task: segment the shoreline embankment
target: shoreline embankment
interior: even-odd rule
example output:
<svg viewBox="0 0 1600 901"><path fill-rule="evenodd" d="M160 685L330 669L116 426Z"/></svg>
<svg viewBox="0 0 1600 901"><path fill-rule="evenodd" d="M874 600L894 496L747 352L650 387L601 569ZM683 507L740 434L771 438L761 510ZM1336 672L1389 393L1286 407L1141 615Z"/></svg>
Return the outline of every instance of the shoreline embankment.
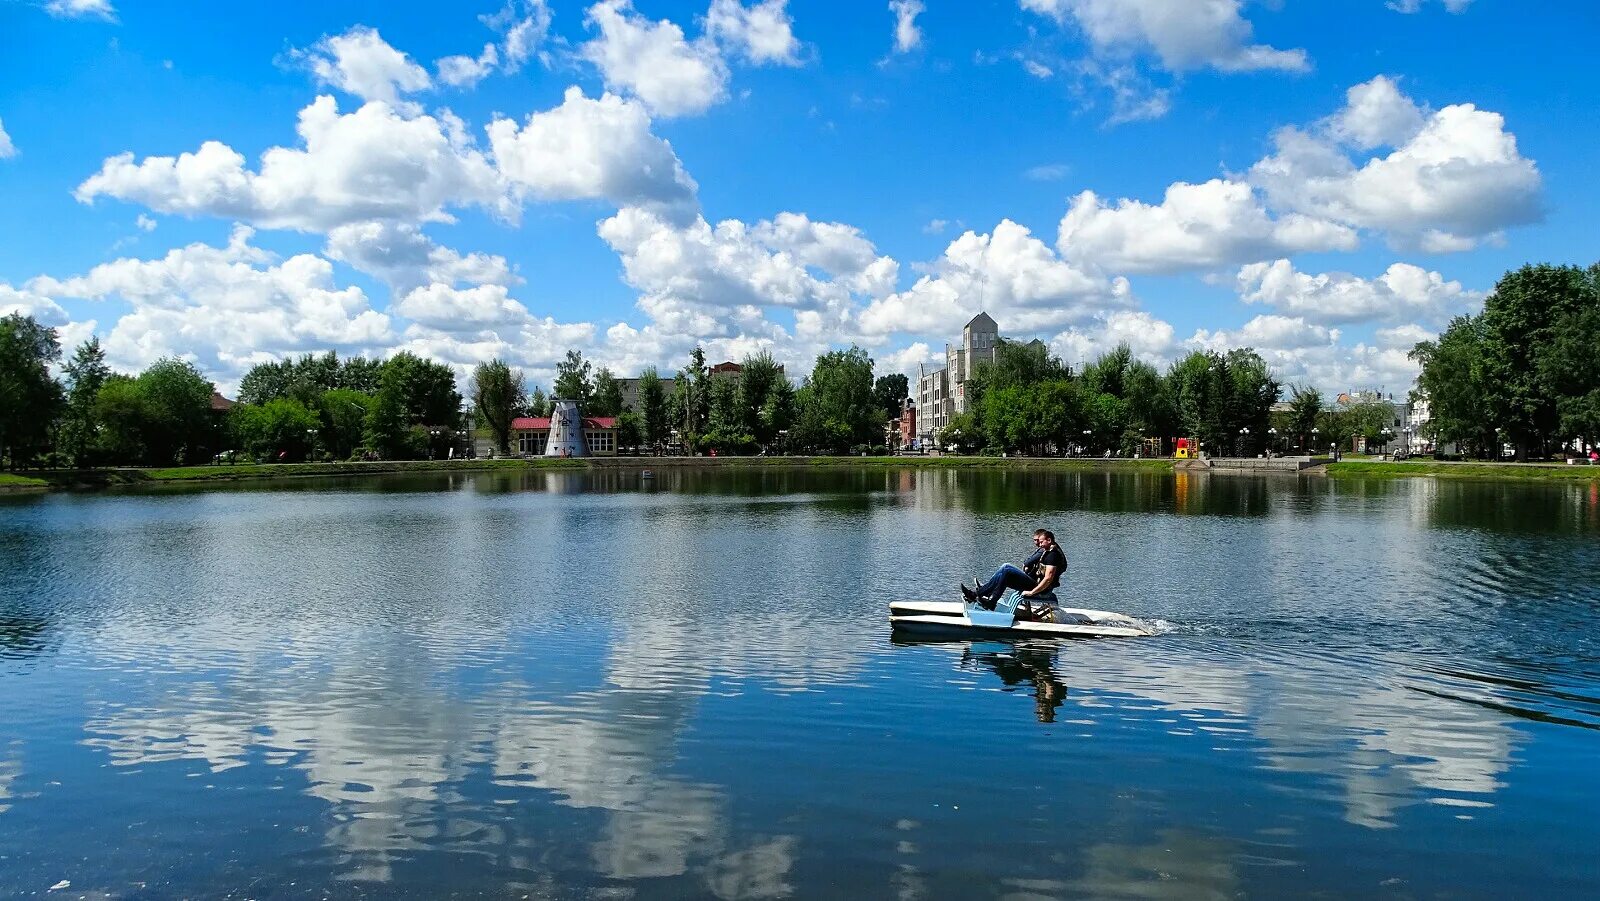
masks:
<svg viewBox="0 0 1600 901"><path fill-rule="evenodd" d="M456 460L212 465L164 468L112 468L73 470L39 470L0 474L0 493L64 490L91 490L144 485L213 483L290 478L347 477L437 472L517 472L547 470L639 470L665 468L957 469L1078 472L1098 471L1164 474L1175 472L1171 459L912 456L657 457L519 458ZM1357 460L1322 464L1299 470L1298 476L1393 479L1420 477L1487 480L1600 481L1600 466L1551 464ZM1200 471L1217 474L1263 474L1263 470L1244 467L1231 470L1221 466ZM1275 475L1297 475L1291 471Z"/></svg>

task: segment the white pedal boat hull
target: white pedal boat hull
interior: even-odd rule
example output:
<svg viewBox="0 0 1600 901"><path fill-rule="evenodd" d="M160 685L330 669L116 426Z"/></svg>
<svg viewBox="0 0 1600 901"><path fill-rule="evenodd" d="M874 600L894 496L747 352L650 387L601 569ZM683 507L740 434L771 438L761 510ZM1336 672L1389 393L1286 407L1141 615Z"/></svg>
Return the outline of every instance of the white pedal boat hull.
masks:
<svg viewBox="0 0 1600 901"><path fill-rule="evenodd" d="M974 622L968 615L968 605L958 601L895 601L890 603L890 621L893 629L908 631L931 632L958 632L972 634L1009 635L1020 637L1142 637L1155 634L1137 621L1121 613L1080 608L1058 608L1058 622L1013 621L1009 623L994 623L992 613L987 618L990 622Z"/></svg>

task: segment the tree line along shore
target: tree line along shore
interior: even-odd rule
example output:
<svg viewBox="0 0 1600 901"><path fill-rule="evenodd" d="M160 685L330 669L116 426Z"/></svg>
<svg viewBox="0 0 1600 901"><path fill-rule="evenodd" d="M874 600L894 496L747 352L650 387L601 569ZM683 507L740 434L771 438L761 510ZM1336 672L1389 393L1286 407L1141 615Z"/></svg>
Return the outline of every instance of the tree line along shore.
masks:
<svg viewBox="0 0 1600 901"><path fill-rule="evenodd" d="M98 338L87 339L64 362L56 331L18 313L0 319L0 471L191 466L216 462L365 462L439 459L469 449L474 431L507 455L515 417L546 415L551 397L577 400L586 415L616 418L619 445L650 454L870 454L888 451L889 423L904 410L909 382L903 374L876 375L872 358L860 347L824 352L797 387L767 352L746 356L737 379L714 378L699 347L668 380L651 367L638 374L635 403L624 409L620 379L570 350L557 365L550 395L498 358L476 366L461 393L453 367L403 351L383 360L312 354L254 365L241 379L238 402L225 401L192 361L164 357L136 375L112 372ZM1329 404L1311 387L1285 385L1255 349L1195 350L1161 371L1120 345L1075 372L1039 342L1002 342L964 386L967 410L953 416L936 437L945 452L985 455L1165 457L1177 435L1191 438L1214 457L1314 452L1361 435L1381 444L1388 407L1361 403ZM1433 408L1425 437L1495 463L1510 450L1523 460L1591 450L1600 436L1600 267L1529 265L1502 276L1479 315L1456 318L1437 340L1420 342L1411 353L1421 366L1419 390Z"/></svg>

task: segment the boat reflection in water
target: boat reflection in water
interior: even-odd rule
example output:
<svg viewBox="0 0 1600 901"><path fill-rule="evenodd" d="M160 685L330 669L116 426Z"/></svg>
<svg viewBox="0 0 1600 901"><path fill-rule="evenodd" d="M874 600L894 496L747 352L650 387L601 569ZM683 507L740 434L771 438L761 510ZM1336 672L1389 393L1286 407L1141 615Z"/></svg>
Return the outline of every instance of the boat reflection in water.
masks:
<svg viewBox="0 0 1600 901"><path fill-rule="evenodd" d="M1056 673L1056 649L1050 641L1034 643L1025 639L1016 641L979 641L915 636L896 633L892 642L897 646L941 645L960 648L959 669L971 671L989 670L998 676L1008 692L1020 687L1031 691L1035 704L1035 715L1040 723L1055 723L1057 712L1067 698L1067 685Z"/></svg>

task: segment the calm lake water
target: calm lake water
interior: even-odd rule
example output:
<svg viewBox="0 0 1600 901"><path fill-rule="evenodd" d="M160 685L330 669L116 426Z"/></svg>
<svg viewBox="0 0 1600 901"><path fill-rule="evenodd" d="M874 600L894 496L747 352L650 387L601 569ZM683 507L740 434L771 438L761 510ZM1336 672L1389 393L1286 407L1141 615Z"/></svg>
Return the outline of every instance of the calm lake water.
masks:
<svg viewBox="0 0 1600 901"><path fill-rule="evenodd" d="M873 898L1596 897L1600 887L1600 486L1122 474L790 471L454 475L0 499L0 894L60 897L868 897ZM915 643L890 637L888 600L951 596L955 582L1024 555L1037 525L1055 529L1070 557L1066 602L1124 611L1160 625L1151 639Z"/></svg>

